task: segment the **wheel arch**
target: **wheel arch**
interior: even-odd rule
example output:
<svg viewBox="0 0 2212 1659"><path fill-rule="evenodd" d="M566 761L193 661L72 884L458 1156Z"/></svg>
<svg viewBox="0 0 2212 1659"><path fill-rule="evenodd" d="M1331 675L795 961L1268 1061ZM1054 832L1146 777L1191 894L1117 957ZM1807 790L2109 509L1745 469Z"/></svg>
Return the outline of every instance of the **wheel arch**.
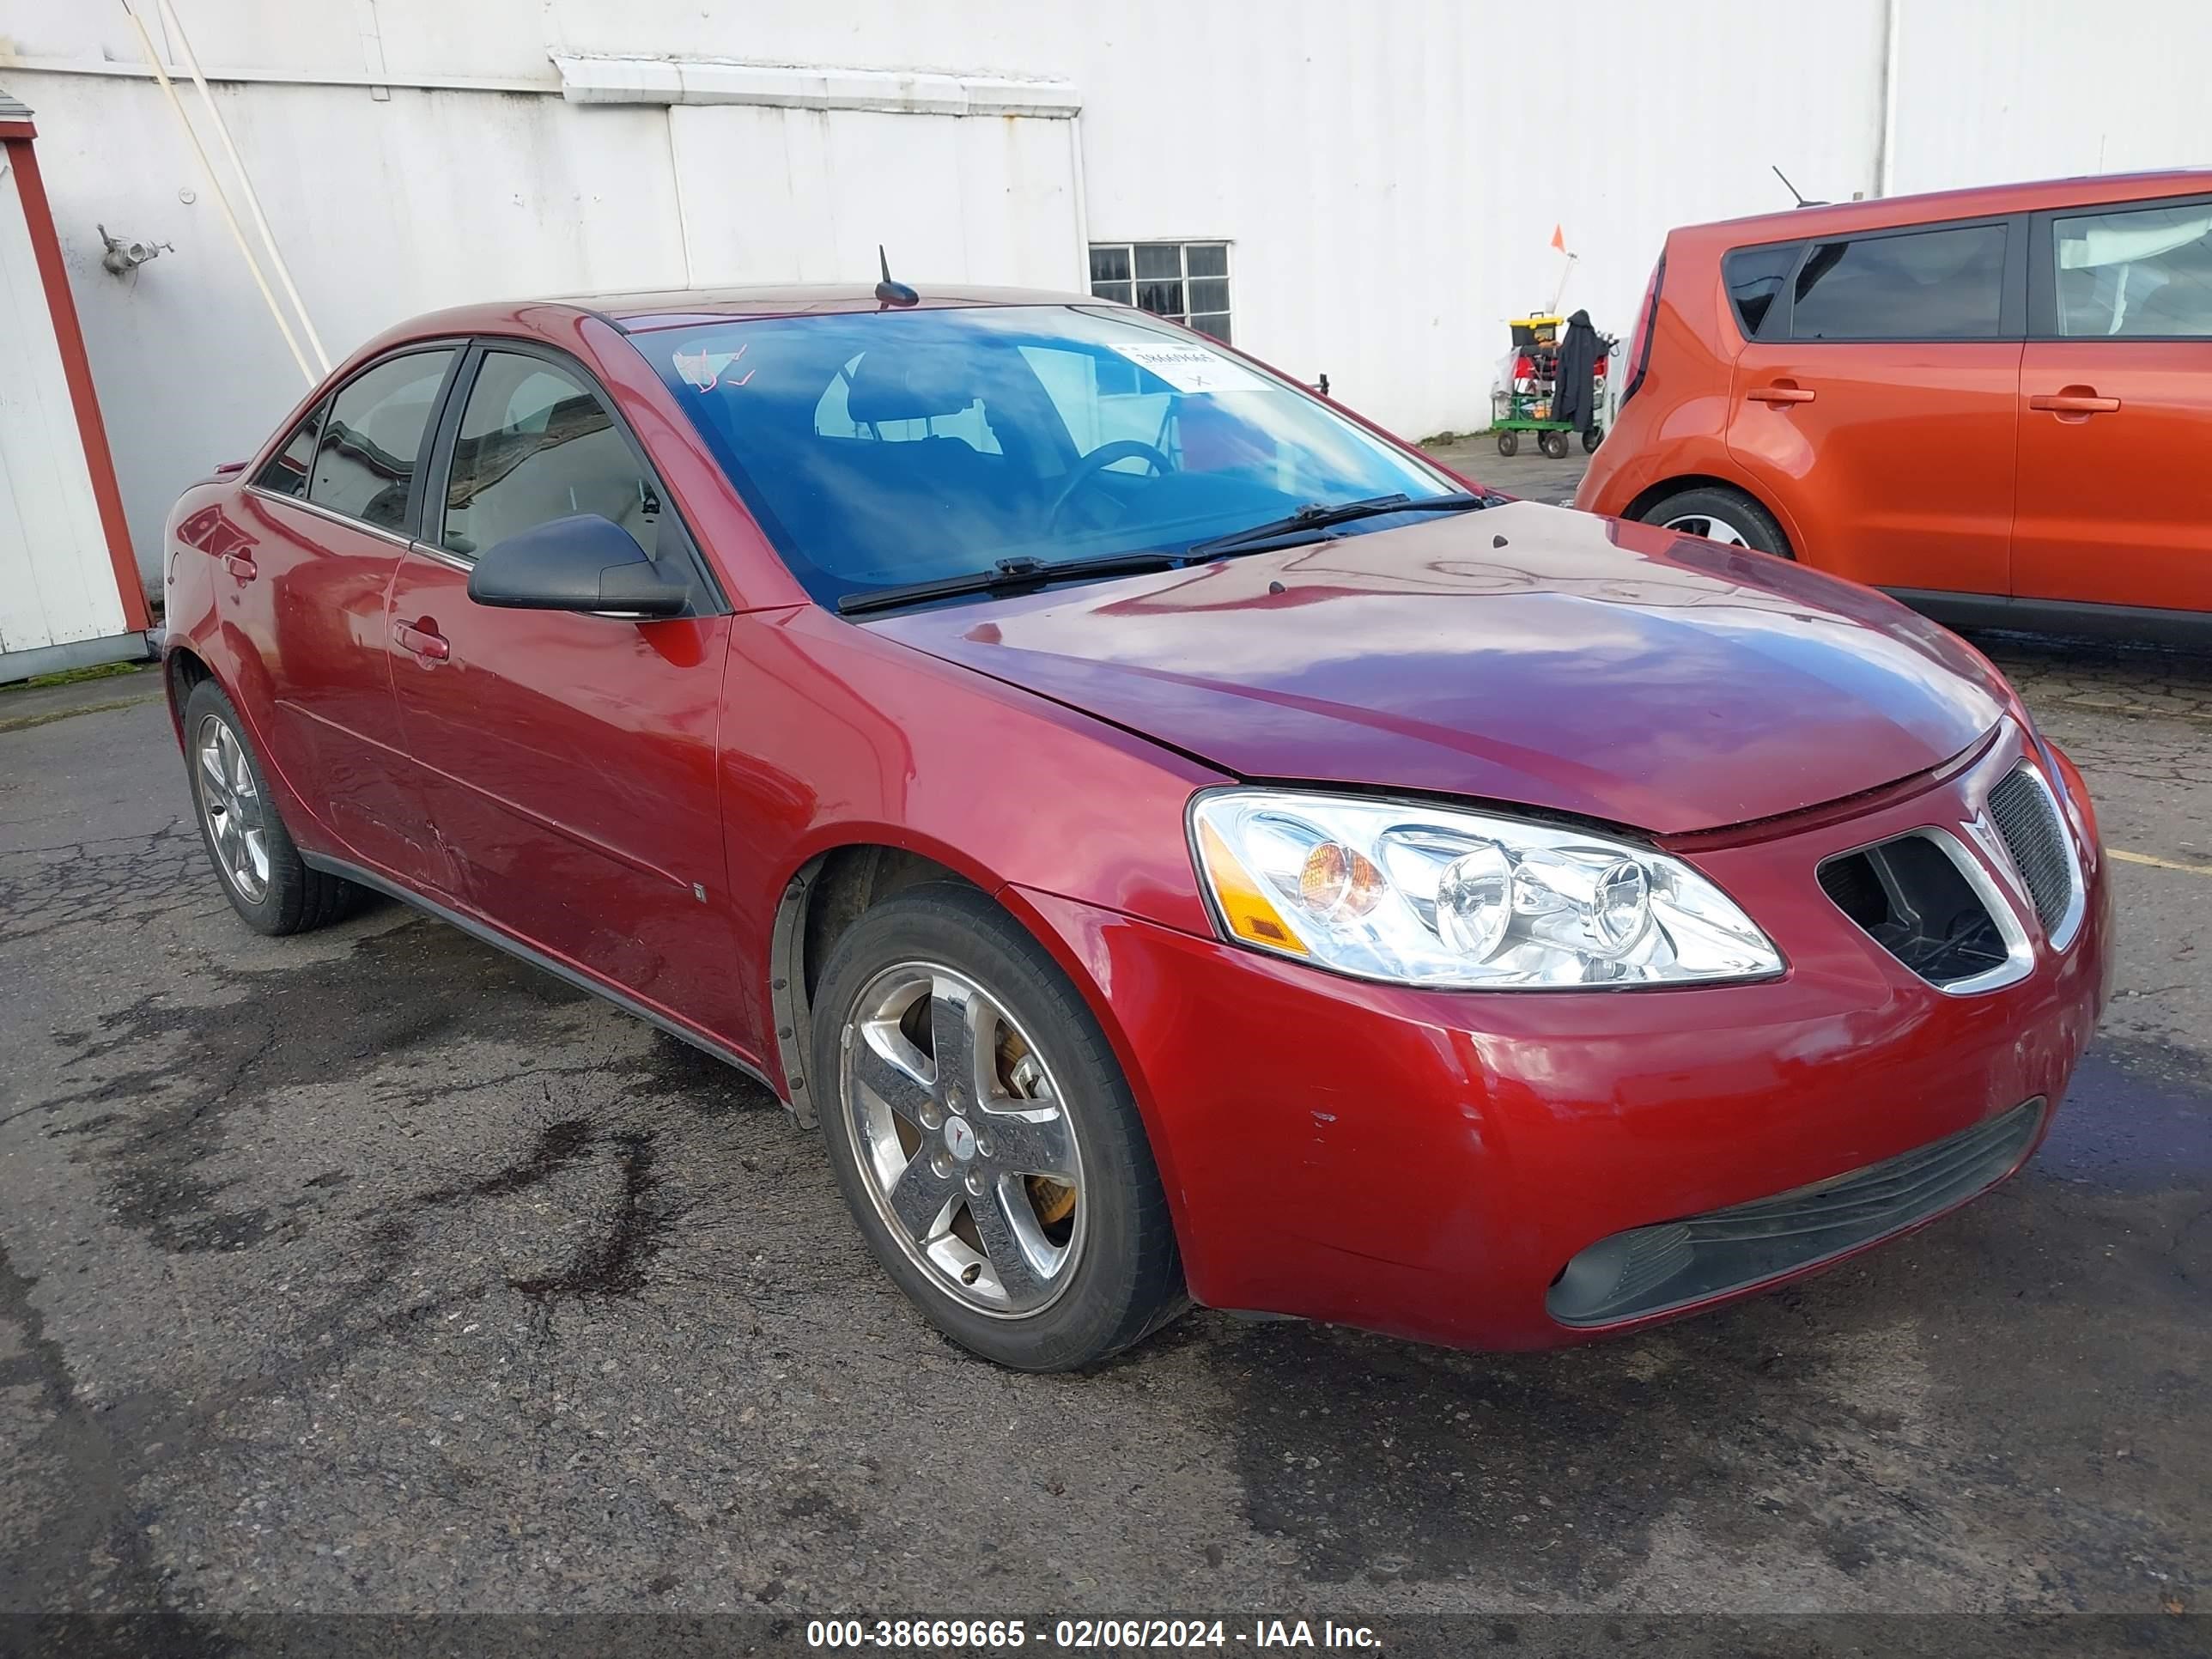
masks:
<svg viewBox="0 0 2212 1659"><path fill-rule="evenodd" d="M770 933L769 983L775 1051L787 1108L801 1127L817 1127L816 1090L810 1083L815 991L827 959L847 928L871 908L901 891L929 882L951 882L976 890L1007 915L1062 973L1098 1027L1134 1098L1152 1158L1161 1176L1179 1249L1185 1248L1189 1223L1173 1148L1163 1133L1147 1080L1121 1023L1081 955L1048 920L1028 902L1020 886L998 880L953 850L926 850L854 832L854 836L815 851L786 878Z"/></svg>
<svg viewBox="0 0 2212 1659"><path fill-rule="evenodd" d="M992 895L1001 884L953 853L946 856L857 833L850 838L816 850L787 877L777 902L771 929L768 980L776 1055L788 1107L801 1127L812 1127L816 1120L810 1084L813 997L824 963L843 933L870 908L905 889L932 881L952 881Z"/></svg>
<svg viewBox="0 0 2212 1659"><path fill-rule="evenodd" d="M1643 514L1668 496L1693 489L1714 489L1746 498L1773 519L1782 531L1794 559L1802 550L1802 544L1793 520L1765 493L1750 487L1740 478L1708 473L1680 472L1648 486L1633 496L1618 515L1621 519L1641 522Z"/></svg>
<svg viewBox="0 0 2212 1659"><path fill-rule="evenodd" d="M815 850L786 878L775 910L769 947L768 981L775 1050L787 1108L801 1127L813 1127L815 1091L810 1082L815 993L823 965L844 932L870 908L908 888L932 881L956 882L982 893L1015 923L1060 969L1097 1023L1136 1098L1163 1173L1173 1164L1172 1150L1164 1145L1148 1084L1123 1028L1084 958L1013 883L1003 881L952 848L920 848L857 830L848 838ZM1180 1201L1171 1183L1171 1202L1181 1231Z"/></svg>
<svg viewBox="0 0 2212 1659"><path fill-rule="evenodd" d="M173 645L165 654L162 665L164 687L173 727L181 751L185 744L183 718L184 706L193 690L201 682L217 678L211 668L196 650L186 645Z"/></svg>

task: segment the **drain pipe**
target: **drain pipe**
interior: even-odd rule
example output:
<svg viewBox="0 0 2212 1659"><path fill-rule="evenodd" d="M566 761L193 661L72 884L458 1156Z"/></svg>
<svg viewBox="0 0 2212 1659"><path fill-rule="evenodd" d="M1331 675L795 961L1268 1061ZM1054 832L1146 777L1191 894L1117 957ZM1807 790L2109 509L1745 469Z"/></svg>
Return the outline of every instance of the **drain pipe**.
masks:
<svg viewBox="0 0 2212 1659"><path fill-rule="evenodd" d="M1893 185L1900 60L1901 0L1885 0L1882 18L1882 59L1880 121L1876 137L1875 193L1878 199L1890 196Z"/></svg>
<svg viewBox="0 0 2212 1659"><path fill-rule="evenodd" d="M309 387L314 386L319 379L303 352L251 248L170 78L162 65L142 21L126 0L122 0L123 8L133 26L149 69L162 89L185 131L227 224L286 343Z"/></svg>
<svg viewBox="0 0 2212 1659"><path fill-rule="evenodd" d="M156 0L167 28L173 33L237 180L274 270L325 375L330 372L331 362L297 290L267 221L249 175L240 157L172 0Z"/></svg>

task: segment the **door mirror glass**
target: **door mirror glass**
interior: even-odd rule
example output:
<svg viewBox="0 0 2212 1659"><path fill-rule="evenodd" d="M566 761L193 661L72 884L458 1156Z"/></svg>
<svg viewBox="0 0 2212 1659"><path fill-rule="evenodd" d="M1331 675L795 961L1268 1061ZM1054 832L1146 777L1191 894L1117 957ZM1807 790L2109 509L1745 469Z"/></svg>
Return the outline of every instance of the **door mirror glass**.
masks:
<svg viewBox="0 0 2212 1659"><path fill-rule="evenodd" d="M667 617L683 613L690 602L690 583L665 572L650 559L628 530L598 514L586 512L538 523L501 540L478 556L471 569L467 591L474 602L492 607L565 611L635 618Z"/></svg>

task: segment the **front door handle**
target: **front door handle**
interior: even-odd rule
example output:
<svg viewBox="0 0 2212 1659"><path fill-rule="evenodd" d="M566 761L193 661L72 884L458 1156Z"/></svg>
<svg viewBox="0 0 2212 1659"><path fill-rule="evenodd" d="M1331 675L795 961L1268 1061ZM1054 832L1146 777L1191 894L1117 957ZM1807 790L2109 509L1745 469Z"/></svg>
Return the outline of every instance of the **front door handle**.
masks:
<svg viewBox="0 0 2212 1659"><path fill-rule="evenodd" d="M229 574L240 581L251 581L258 576L258 566L252 559L238 554L226 556L223 562Z"/></svg>
<svg viewBox="0 0 2212 1659"><path fill-rule="evenodd" d="M2028 404L2032 410L2057 413L2063 418L2069 416L2077 418L2097 413L2115 412L2123 406L2120 398L2097 395L2094 387L2084 386L2068 386L2057 393L2031 395Z"/></svg>
<svg viewBox="0 0 2212 1659"><path fill-rule="evenodd" d="M1801 387L1785 380L1771 385L1751 388L1745 394L1747 399L1778 406L1808 404L1815 399L1816 394L1814 390Z"/></svg>
<svg viewBox="0 0 2212 1659"><path fill-rule="evenodd" d="M428 618L416 623L395 622L392 629L394 639L404 649L428 661L444 661L450 658L450 643Z"/></svg>

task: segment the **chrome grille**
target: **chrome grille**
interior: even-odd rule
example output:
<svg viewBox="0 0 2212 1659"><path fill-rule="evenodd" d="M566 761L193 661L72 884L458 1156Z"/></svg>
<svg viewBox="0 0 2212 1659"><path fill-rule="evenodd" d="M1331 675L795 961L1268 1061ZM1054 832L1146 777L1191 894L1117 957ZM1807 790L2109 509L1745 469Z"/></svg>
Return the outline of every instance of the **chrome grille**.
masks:
<svg viewBox="0 0 2212 1659"><path fill-rule="evenodd" d="M2061 944L2077 896L2078 876L2073 854L2054 798L2040 776L2025 765L2016 768L1990 790L1988 811L2048 938Z"/></svg>

